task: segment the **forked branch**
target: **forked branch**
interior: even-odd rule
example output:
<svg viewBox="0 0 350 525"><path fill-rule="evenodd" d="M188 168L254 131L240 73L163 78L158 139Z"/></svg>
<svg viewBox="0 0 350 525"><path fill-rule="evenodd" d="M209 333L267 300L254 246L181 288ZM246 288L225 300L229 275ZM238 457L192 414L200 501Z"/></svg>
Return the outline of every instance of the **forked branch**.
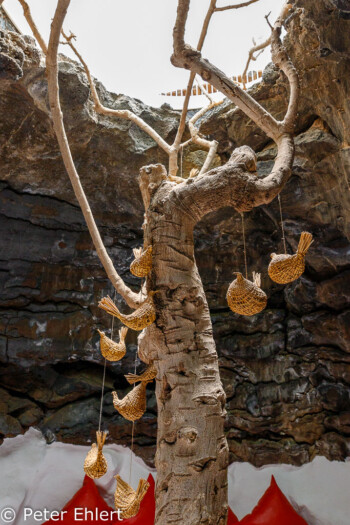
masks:
<svg viewBox="0 0 350 525"><path fill-rule="evenodd" d="M131 121L151 137L156 143L169 156L169 176L176 175L178 168L177 160L178 154L182 147L181 141L186 125L186 117L188 109L188 105L193 83L194 75L191 74L189 80L187 94L185 98L178 128L174 143L170 145L150 126L141 118L129 110L117 110L106 107L100 101L97 91L87 64L73 43L74 35L67 36L62 30L62 34L66 41L65 43L69 45L83 66L89 82L94 105L96 112L103 115L125 119ZM23 7L24 15L30 27L44 54L47 55L47 47L32 17L29 6L25 0L18 0ZM214 8L210 7L203 24L198 44L199 49L202 48L211 16ZM215 6L215 1L211 0L211 6ZM209 151L210 156L212 151Z"/></svg>
<svg viewBox="0 0 350 525"><path fill-rule="evenodd" d="M254 62L258 56L263 52L265 48L269 46L271 43L271 35L262 43L254 46L249 50L247 62L244 70L242 74L243 86L244 89L246 89L246 85L245 81L247 77L247 74L250 63L253 59ZM256 56L255 53L259 53Z"/></svg>
<svg viewBox="0 0 350 525"><path fill-rule="evenodd" d="M285 131L285 122L279 122L266 110L247 93L236 84L221 71L207 60L204 60L199 52L187 44L184 39L185 29L190 4L190 0L179 0L178 4L177 17L173 33L174 52L172 58L172 62L175 66L189 69L194 73L198 73L205 81L209 82L231 100L248 116L271 138L276 141ZM299 86L297 80L297 75L292 74L293 67L286 55L281 52L283 48L279 38L282 23L282 19L280 16L275 25L273 33L274 33L273 59L277 60L279 66L286 74L290 83L291 94L290 99L294 101L297 98ZM288 3L283 9L290 9ZM294 102L291 106L295 107Z"/></svg>
<svg viewBox="0 0 350 525"><path fill-rule="evenodd" d="M75 195L81 208L96 250L109 278L115 288L131 307L138 307L142 298L127 287L116 271L110 258L105 248L75 167L64 127L59 97L58 74L58 66L57 57L60 34L70 0L58 0L56 11L51 26L50 42L48 49L33 20L29 7L25 0L19 0L23 8L25 17L46 58L46 64L48 83L49 99L54 129L57 137L64 163L72 184ZM82 64L90 84L91 92L96 111L102 114L127 119L133 122L154 139L157 144L169 155L170 163L175 173L177 169L177 156L179 149L184 145L170 145L152 128L135 114L127 110L113 110L102 105L87 65L73 43L74 35L67 36L62 32L66 40ZM204 142L196 137L209 151L208 159L202 169L209 165L214 154L213 149L213 144ZM207 17L202 30L199 45L203 44L210 18ZM187 108L182 111L182 117L185 122Z"/></svg>
<svg viewBox="0 0 350 525"><path fill-rule="evenodd" d="M134 123L149 135L158 145L162 149L169 155L171 154L171 148L161 136L150 126L142 119L132 112L128 110L118 110L105 107L100 100L88 67L86 63L74 45L72 41L76 36L72 34L68 37L62 29L61 32L67 43L71 48L81 63L87 76L90 86L91 93L94 103L94 107L96 112L103 115L115 117L132 121Z"/></svg>
<svg viewBox="0 0 350 525"><path fill-rule="evenodd" d="M293 136L297 112L299 89L298 75L284 48L280 37L282 24L291 6L286 4L273 27L271 36L272 58L276 66L284 72L289 82L290 90L288 109L283 120L279 122L247 93L234 83L221 71L208 61L203 59L200 53L186 44L184 39L185 29L190 4L190 0L178 0L177 17L173 33L174 49L172 60L174 65L188 69L198 74L226 95L270 137L276 142L278 153L271 173L263 179L256 177L256 158L254 152L247 146L234 151L228 163L196 178L184 187L176 189L177 197L184 207L190 208L197 221L207 213L225 205L232 206L239 211L246 211L262 204L270 202L281 190L291 175L294 152L294 143Z"/></svg>
<svg viewBox="0 0 350 525"><path fill-rule="evenodd" d="M62 29L61 34L65 39L65 44L69 45L72 50L83 66L89 82L95 109L98 113L130 120L136 124L152 138L169 156L169 179L178 182L180 178L175 175L177 171L177 156L179 151L183 144L177 144L177 140L182 136L181 130L186 121L187 108L182 110L178 131L177 135L173 144L169 146L161 136L143 120L133 113L127 110L116 110L105 107L101 103L93 80L88 66L79 52L73 43L75 37L72 33L68 36ZM207 107L203 108L198 116L195 115L189 122L189 127L191 135L191 139L186 143L194 142L208 150L208 154L201 170L201 174L208 170L215 155L217 146L216 141L208 141L199 137L198 132L193 124L207 111L222 102L216 102ZM204 34L203 31L198 45L203 45L206 29ZM190 96L185 95L184 109ZM208 20L203 27L207 27ZM191 80L191 90L193 82Z"/></svg>

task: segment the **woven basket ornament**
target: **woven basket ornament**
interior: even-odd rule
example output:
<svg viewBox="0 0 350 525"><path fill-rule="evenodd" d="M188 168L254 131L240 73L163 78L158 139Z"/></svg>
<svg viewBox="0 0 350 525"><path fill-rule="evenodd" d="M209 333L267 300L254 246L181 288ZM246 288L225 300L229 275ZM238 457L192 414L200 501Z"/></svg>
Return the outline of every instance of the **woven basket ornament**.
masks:
<svg viewBox="0 0 350 525"><path fill-rule="evenodd" d="M229 306L232 311L241 315L250 316L259 313L266 307L267 301L267 297L264 291L260 287L261 281L260 274L253 272L253 282L245 279L241 273L237 272L237 277L229 286L226 297Z"/></svg>
<svg viewBox="0 0 350 525"><path fill-rule="evenodd" d="M268 268L268 274L273 281L280 284L287 284L299 278L303 273L305 269L305 256L313 240L311 234L307 232L302 232L298 246L297 253L293 255L271 253L271 261Z"/></svg>
<svg viewBox="0 0 350 525"><path fill-rule="evenodd" d="M117 485L114 497L115 504L115 508L121 510L121 515L122 519L127 519L136 516L139 511L141 503L150 485L147 480L141 479L140 480L136 491L128 484L118 475L114 477L117 481Z"/></svg>
<svg viewBox="0 0 350 525"><path fill-rule="evenodd" d="M93 443L90 450L87 455L84 462L84 471L90 478L95 479L102 477L107 471L107 462L104 456L102 451L105 441L107 434L106 432L96 431L96 439L97 443Z"/></svg>
<svg viewBox="0 0 350 525"><path fill-rule="evenodd" d="M100 336L100 348L102 356L107 360L115 362L121 360L125 356L126 352L125 338L127 333L128 329L127 327L122 327L119 331L119 343L115 342L98 329Z"/></svg>
<svg viewBox="0 0 350 525"><path fill-rule="evenodd" d="M141 278L146 277L150 272L152 268L152 246L149 246L144 252L141 248L137 248L133 249L133 251L135 258L130 267L130 272L134 275Z"/></svg>
<svg viewBox="0 0 350 525"><path fill-rule="evenodd" d="M101 299L98 306L103 309L108 313L118 318L126 326L133 330L140 331L154 322L156 318L156 313L153 299L153 295L158 292L152 290L143 304L132 313L128 315L125 315L120 312L109 296Z"/></svg>
<svg viewBox="0 0 350 525"><path fill-rule="evenodd" d="M130 373L126 375L125 376L129 384L134 384L138 382L147 381L145 382L150 382L154 380L157 374L157 369L152 363L143 373L138 376L138 375Z"/></svg>
<svg viewBox="0 0 350 525"><path fill-rule="evenodd" d="M146 389L147 381L143 381L137 386L132 389L123 399L119 399L117 392L112 392L113 398L113 404L116 410L126 419L130 421L135 421L141 418L146 410Z"/></svg>

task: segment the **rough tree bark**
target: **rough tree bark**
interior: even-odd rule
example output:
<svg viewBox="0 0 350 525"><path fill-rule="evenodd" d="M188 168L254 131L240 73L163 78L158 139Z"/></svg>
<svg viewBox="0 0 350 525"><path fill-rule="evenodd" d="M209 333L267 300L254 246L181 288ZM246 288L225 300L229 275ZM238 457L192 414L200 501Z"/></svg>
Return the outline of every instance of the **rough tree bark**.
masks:
<svg viewBox="0 0 350 525"><path fill-rule="evenodd" d="M156 525L183 523L187 525L225 525L227 518L227 483L228 449L224 432L225 396L219 374L218 361L208 306L195 260L193 232L194 226L204 215L223 206L232 206L239 211L246 211L257 205L271 201L285 183L286 172L280 173L273 183L260 184L256 176L256 155L248 146L235 149L228 164L179 185L169 182L164 166L158 164L141 169L140 184L143 195L148 191L145 236L146 243L153 245L153 269L148 284L149 289L161 290L156 297L157 321L139 336L139 355L145 362L155 362L158 370L156 393L158 405L156 466L157 470L156 501Z"/></svg>
<svg viewBox="0 0 350 525"><path fill-rule="evenodd" d="M197 73L223 91L274 139L279 149L271 175L261 180L256 173L256 156L248 146L236 149L227 164L175 186L167 180L166 169L158 164L141 169L141 187L144 196L147 186L150 194L144 200L147 211L146 242L153 245L153 269L148 285L152 289L161 290L156 299L158 313L155 325L146 330L139 339L139 350L144 359L156 362L159 372L156 393L158 404L158 427L156 460L157 474L156 499L156 525L185 522L189 525L225 525L227 521L227 480L228 450L224 432L225 398L218 371L218 358L216 353L208 307L194 257L193 228L203 216L224 206L231 206L241 212L271 201L280 191L290 177L294 153L293 131L296 115L299 84L297 75L284 50L280 40L282 17L277 21L272 32L273 59L289 79L291 88L289 108L283 122L278 122L215 67L203 60L200 53L184 43L185 24L189 7L189 0L179 0L178 14L174 32L174 48L173 63Z"/></svg>
<svg viewBox="0 0 350 525"><path fill-rule="evenodd" d="M217 143L199 137L194 125L200 114L190 120L191 139L209 150L209 159L197 177L184 180L176 176L178 152L181 146L188 101L186 97L177 135L171 147L144 123L131 114L124 115L101 105L86 64L75 50L84 67L89 80L96 111L117 117L130 119L152 136L169 155L169 175L160 163L142 168L140 172L140 187L145 207L144 245L153 245L153 268L146 282L146 290L159 290L155 297L157 316L155 322L140 334L138 351L140 358L147 363L154 362L158 370L156 390L158 409L156 512L156 525L182 524L191 525L225 525L227 521L227 482L228 448L224 433L225 397L219 374L218 361L208 306L194 256L193 230L198 221L208 213L228 205L240 212L268 203L279 193L291 175L294 152L293 136L299 88L297 73L287 56L280 39L281 26L290 6L285 5L271 32L272 58L287 77L290 85L290 100L285 119L278 121L221 71L202 57L200 53L211 16L216 12L252 4L259 0L217 8L215 0L211 1L196 50L185 43L184 36L190 0L178 0L178 10L174 33L173 65L191 70L187 93L189 94L196 73L226 95L276 142L278 151L272 172L264 179L257 177L255 153L247 146L236 149L225 165L206 172ZM47 52L47 73L52 120L65 165L100 258L114 286L130 306L136 306L142 297L127 287L115 270L104 247L75 168L65 132L59 100L57 51L62 25L70 0L58 0ZM65 37L70 45L72 37Z"/></svg>

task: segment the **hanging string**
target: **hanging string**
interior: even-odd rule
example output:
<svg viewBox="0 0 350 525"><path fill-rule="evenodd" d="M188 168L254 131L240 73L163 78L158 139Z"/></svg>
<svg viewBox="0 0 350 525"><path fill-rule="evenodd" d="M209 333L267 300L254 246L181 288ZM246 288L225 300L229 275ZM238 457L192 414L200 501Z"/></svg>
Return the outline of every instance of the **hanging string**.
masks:
<svg viewBox="0 0 350 525"><path fill-rule="evenodd" d="M180 176L183 177L183 147L181 147L180 152Z"/></svg>
<svg viewBox="0 0 350 525"><path fill-rule="evenodd" d="M244 215L242 211L241 215L242 223L243 245L244 247L244 255L245 269L246 279L248 279L247 262L246 245L245 234L244 219Z"/></svg>
<svg viewBox="0 0 350 525"><path fill-rule="evenodd" d="M278 198L280 214L281 229L282 233L282 237L284 248L285 255L286 253L287 255L286 242L284 228L283 224L282 207L281 203L280 194L278 194Z"/></svg>
<svg viewBox="0 0 350 525"><path fill-rule="evenodd" d="M135 421L133 421L132 424L132 432L131 441L130 460L129 480L129 485L131 485L132 464L133 456L134 435L134 433ZM134 373L136 376L137 360L137 351L135 354ZM134 382L133 389L135 388L135 384Z"/></svg>
<svg viewBox="0 0 350 525"><path fill-rule="evenodd" d="M99 418L99 424L98 428L100 432L101 430L102 415L103 405L103 401L105 384L106 370L106 365L107 361L105 357L104 362L103 377L101 393L100 407ZM112 316L111 327L111 339L113 338L114 324L114 316ZM114 303L116 299L116 289L114 292Z"/></svg>

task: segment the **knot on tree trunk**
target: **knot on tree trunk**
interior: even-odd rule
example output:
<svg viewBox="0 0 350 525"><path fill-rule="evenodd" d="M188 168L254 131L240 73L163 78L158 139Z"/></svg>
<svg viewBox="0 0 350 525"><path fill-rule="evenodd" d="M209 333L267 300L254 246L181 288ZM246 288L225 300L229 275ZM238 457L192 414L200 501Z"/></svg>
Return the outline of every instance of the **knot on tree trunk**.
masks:
<svg viewBox="0 0 350 525"><path fill-rule="evenodd" d="M172 64L176 67L184 67L185 69L189 69L190 65L185 63L188 61L190 63L194 58L200 59L201 55L200 51L197 50L185 43L181 49L177 49L172 55L170 60Z"/></svg>
<svg viewBox="0 0 350 525"><path fill-rule="evenodd" d="M159 187L163 181L168 178L166 169L164 165L159 163L141 167L139 174L139 184L145 206L145 210L149 209L150 202L152 197Z"/></svg>
<svg viewBox="0 0 350 525"><path fill-rule="evenodd" d="M248 145L244 145L237 148L232 152L229 162L241 167L247 171L253 173L257 171L257 158L255 153Z"/></svg>

